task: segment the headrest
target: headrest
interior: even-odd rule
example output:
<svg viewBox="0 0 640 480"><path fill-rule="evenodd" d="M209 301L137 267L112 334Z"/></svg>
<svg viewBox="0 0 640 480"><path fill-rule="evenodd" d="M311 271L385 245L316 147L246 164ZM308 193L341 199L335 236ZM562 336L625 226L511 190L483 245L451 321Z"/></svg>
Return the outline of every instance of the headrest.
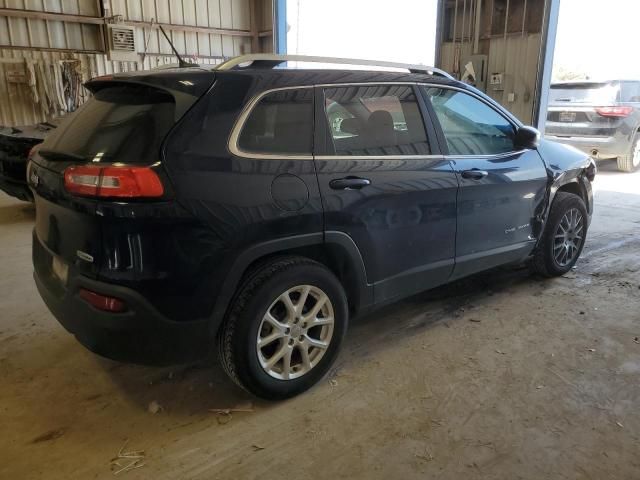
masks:
<svg viewBox="0 0 640 480"><path fill-rule="evenodd" d="M347 118L343 119L340 125L340 131L347 133L354 135L361 135L362 125L361 121L357 118Z"/></svg>
<svg viewBox="0 0 640 480"><path fill-rule="evenodd" d="M372 112L368 119L369 128L389 128L393 129L393 119L391 115L388 111L384 110L377 110Z"/></svg>

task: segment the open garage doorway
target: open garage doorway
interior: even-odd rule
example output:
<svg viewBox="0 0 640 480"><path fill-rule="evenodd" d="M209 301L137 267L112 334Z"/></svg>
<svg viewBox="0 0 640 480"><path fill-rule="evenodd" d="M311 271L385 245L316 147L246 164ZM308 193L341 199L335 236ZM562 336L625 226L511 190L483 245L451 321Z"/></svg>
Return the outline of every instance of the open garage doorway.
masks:
<svg viewBox="0 0 640 480"><path fill-rule="evenodd" d="M288 0L286 5L288 30L287 37L287 54L295 54L393 61L416 64L434 65L435 60L438 0L397 0L390 9L383 1L351 0L347 2L340 0L326 0L322 2L311 0Z"/></svg>

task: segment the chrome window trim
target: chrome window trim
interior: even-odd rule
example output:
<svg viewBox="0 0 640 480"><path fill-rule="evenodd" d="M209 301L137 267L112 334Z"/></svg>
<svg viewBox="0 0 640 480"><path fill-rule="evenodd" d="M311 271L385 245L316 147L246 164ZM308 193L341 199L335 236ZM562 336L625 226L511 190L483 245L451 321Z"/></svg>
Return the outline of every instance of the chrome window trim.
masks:
<svg viewBox="0 0 640 480"><path fill-rule="evenodd" d="M422 160L426 159L433 160L441 160L446 158L442 155L352 155L319 155L314 157L317 160L391 160Z"/></svg>
<svg viewBox="0 0 640 480"><path fill-rule="evenodd" d="M445 159L449 160L474 158L481 159L501 158L526 152L525 149L512 151L493 155L374 155L370 156L364 155L353 156L347 155L306 155L279 153L264 153L243 151L238 145L238 141L247 119L258 102L267 95L274 92L290 90L311 89L318 87L323 88L361 86L392 85L419 86L431 87L455 90L472 96L506 119L516 130L519 126L514 120L486 101L479 95L460 87L438 83L422 82L348 82L346 83L321 84L279 87L266 90L255 95L243 109L232 128L228 143L228 150L236 157L251 159L268 160L311 160L315 159L322 160L376 160L385 159L391 160L408 159Z"/></svg>
<svg viewBox="0 0 640 480"><path fill-rule="evenodd" d="M503 153L490 155L445 155L444 157L449 160L455 160L478 159L499 159L509 157L509 156L520 155L528 151L525 149L521 149Z"/></svg>

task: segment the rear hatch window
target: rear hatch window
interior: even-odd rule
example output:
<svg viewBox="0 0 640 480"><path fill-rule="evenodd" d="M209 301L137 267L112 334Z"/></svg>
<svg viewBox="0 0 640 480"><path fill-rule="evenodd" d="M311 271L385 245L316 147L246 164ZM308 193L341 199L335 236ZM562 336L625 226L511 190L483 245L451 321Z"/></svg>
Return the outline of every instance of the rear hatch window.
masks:
<svg viewBox="0 0 640 480"><path fill-rule="evenodd" d="M40 155L49 160L63 160L101 162L115 162L129 164L149 164L159 161L161 143L175 122L176 107L174 97L169 93L153 87L130 85L117 85L101 90L49 136L40 151Z"/></svg>
<svg viewBox="0 0 640 480"><path fill-rule="evenodd" d="M549 97L549 103L554 104L601 105L610 105L620 100L620 85L616 82L605 82L601 83L587 82L582 83L569 83L555 84L551 86Z"/></svg>
<svg viewBox="0 0 640 480"><path fill-rule="evenodd" d="M34 254L37 270L52 273L57 261L69 267L69 278L76 273L96 278L104 260L102 228L106 228L100 209L102 200L72 195L65 190L63 174L66 168L72 166L101 163L145 166L160 163L162 142L170 130L189 107L196 102L204 90L204 86L179 77L171 78L171 86L164 84L154 86L149 79L158 83L158 78L151 75L145 79L138 77L131 81L121 79L93 81L88 84L94 95L76 112L68 117L45 140L33 158L29 173L31 188L35 191L36 215ZM179 80L190 84L181 90L173 87ZM199 88L198 93L185 90ZM159 78L165 82L168 74ZM214 79L209 75L209 85ZM142 79L148 83L138 83Z"/></svg>

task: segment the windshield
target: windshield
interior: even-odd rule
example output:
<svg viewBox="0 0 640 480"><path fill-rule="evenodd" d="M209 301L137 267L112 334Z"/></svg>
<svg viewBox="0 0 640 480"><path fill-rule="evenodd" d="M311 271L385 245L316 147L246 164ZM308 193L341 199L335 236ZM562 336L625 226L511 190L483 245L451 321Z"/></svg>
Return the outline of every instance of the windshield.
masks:
<svg viewBox="0 0 640 480"><path fill-rule="evenodd" d="M619 101L620 86L619 83L594 83L591 82L587 83L557 84L551 86L549 101L551 103L572 103L595 104L607 105Z"/></svg>
<svg viewBox="0 0 640 480"><path fill-rule="evenodd" d="M50 135L42 146L40 154L51 160L73 159L96 162L153 163L160 160L160 145L175 121L175 101L171 94L153 87L124 85L120 84L100 90L87 102Z"/></svg>

